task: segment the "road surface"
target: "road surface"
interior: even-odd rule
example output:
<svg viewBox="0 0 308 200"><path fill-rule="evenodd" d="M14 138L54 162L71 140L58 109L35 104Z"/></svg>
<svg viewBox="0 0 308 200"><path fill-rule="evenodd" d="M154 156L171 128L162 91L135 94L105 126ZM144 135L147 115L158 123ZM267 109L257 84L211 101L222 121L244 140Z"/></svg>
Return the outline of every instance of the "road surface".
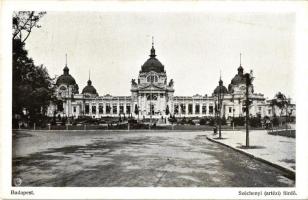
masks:
<svg viewBox="0 0 308 200"><path fill-rule="evenodd" d="M294 181L283 176L283 172L261 162L252 159L233 150L207 140L205 136L206 132L113 132L91 131L70 131L50 132L46 131L26 132L13 132L13 178L22 178L21 186L39 186L76 187L80 186L87 187L109 187L113 186L136 187L262 187L290 187L296 185Z"/></svg>

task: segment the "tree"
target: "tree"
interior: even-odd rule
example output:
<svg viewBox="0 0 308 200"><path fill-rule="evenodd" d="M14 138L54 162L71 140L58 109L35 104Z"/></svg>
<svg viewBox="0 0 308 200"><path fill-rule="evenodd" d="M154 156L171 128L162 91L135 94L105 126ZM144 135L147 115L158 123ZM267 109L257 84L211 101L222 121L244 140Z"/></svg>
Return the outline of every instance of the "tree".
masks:
<svg viewBox="0 0 308 200"><path fill-rule="evenodd" d="M33 59L28 56L28 52L25 48L25 42L31 32L33 27L39 28L38 21L45 13L25 12L15 12L13 18L13 34L12 41L13 45L12 54L12 63L13 87L12 96L13 94L12 110L13 116L17 115L22 116L25 114L32 121L42 120L42 116L46 114L47 108L51 100L55 100L53 95L54 89L53 79L49 75L47 69L43 65L37 66L34 63ZM26 35L22 34L27 31Z"/></svg>
<svg viewBox="0 0 308 200"><path fill-rule="evenodd" d="M47 13L45 12L25 11L21 11L17 12L14 12L13 15L13 22L12 26L13 30L12 37L13 40L19 39L22 43L26 41L30 34L33 28L38 28L42 27L38 24L38 21Z"/></svg>
<svg viewBox="0 0 308 200"><path fill-rule="evenodd" d="M280 92L278 92L275 96L273 100L272 99L271 103L274 108L275 106L279 108L280 111L279 116L280 114L280 119L281 119L284 109L287 113L287 109L286 109L289 103L288 100L284 94Z"/></svg>
<svg viewBox="0 0 308 200"><path fill-rule="evenodd" d="M50 101L50 100L54 100L53 93L53 79L51 79L46 68L42 65L38 66L35 66L32 59L28 57L28 52L24 49L25 44L18 39L13 40L13 114L24 114L21 112L25 109L31 117L38 113L45 114Z"/></svg>

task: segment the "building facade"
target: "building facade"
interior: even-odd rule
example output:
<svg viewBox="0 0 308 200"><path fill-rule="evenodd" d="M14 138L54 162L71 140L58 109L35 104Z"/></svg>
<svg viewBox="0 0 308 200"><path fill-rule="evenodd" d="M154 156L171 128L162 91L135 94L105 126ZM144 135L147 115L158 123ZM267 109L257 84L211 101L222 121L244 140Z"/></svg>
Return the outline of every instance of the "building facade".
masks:
<svg viewBox="0 0 308 200"><path fill-rule="evenodd" d="M149 57L142 66L137 79L132 79L131 84L131 96L112 96L108 94L100 96L93 85L90 78L80 94L78 85L75 80L69 73L69 69L66 64L63 70L63 74L58 77L56 84L56 96L59 102L50 104L48 111L48 116L61 116L77 118L81 116L88 116L94 118L128 116L140 119L151 118L168 118L169 116L182 117L215 117L220 110L222 116L226 118L245 116L245 105L246 85L243 68L240 64L234 77L231 81L227 88L223 85L223 81L220 79L217 86L211 95L178 96L174 96L174 83L173 79L168 80L165 67L157 58L153 43ZM251 105L249 106L250 116L271 117L279 112L279 109L272 106L269 100L265 98L263 94L254 92L253 85L248 88ZM292 115L295 115L295 105L293 104L293 111ZM222 98L221 104L219 104L218 97Z"/></svg>

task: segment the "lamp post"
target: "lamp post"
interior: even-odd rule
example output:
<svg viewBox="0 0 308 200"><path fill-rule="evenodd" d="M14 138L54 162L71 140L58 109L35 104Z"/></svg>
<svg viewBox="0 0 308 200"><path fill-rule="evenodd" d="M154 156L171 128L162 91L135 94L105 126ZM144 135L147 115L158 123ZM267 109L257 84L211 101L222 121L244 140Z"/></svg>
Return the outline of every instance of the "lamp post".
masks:
<svg viewBox="0 0 308 200"><path fill-rule="evenodd" d="M150 120L149 129L151 129L152 119L152 95L153 97L152 92L153 79L152 75L150 79L151 80L150 93Z"/></svg>
<svg viewBox="0 0 308 200"><path fill-rule="evenodd" d="M286 131L288 128L288 123L291 122L291 117L293 110L292 106L290 110L289 107L291 104L291 98L288 98L286 105Z"/></svg>
<svg viewBox="0 0 308 200"><path fill-rule="evenodd" d="M234 130L234 110L235 112L234 106L235 102L234 101L234 94L232 94L232 100L233 104L232 113L233 115L232 122L233 132Z"/></svg>
<svg viewBox="0 0 308 200"><path fill-rule="evenodd" d="M217 98L218 102L219 122L218 120L219 124L219 137L217 138L222 139L221 132L221 118L222 104L226 90L223 85L223 81L221 79L220 77L218 89L218 93Z"/></svg>
<svg viewBox="0 0 308 200"><path fill-rule="evenodd" d="M252 84L253 77L251 73L248 73L244 74L246 86L246 94L245 92L246 99L246 118L245 116L246 122L246 147L249 147L249 108L250 104L249 95L249 88Z"/></svg>

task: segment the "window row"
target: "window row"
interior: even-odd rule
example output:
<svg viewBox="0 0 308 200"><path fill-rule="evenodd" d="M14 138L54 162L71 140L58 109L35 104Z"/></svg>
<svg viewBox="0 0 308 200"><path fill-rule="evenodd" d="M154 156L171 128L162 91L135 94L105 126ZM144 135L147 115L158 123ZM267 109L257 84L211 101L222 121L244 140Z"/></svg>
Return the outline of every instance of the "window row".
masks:
<svg viewBox="0 0 308 200"><path fill-rule="evenodd" d="M111 104L106 104L105 109L105 114L131 114L131 108L130 104L126 104L126 106L125 108L123 104L121 104L118 106L117 104L109 105ZM103 105L99 105L97 109L97 106L93 105L91 108L91 113L96 113L98 111L99 114L104 114L104 107ZM90 112L90 108L89 104L86 104L85 107L85 111L84 109L85 114L89 114ZM76 112L76 110L73 111Z"/></svg>
<svg viewBox="0 0 308 200"><path fill-rule="evenodd" d="M147 93L145 94L141 94L142 99L144 96L148 99L146 100L157 100L158 97L163 98L164 96L165 95L161 93L161 94L156 93L150 94L151 93Z"/></svg>
<svg viewBox="0 0 308 200"><path fill-rule="evenodd" d="M202 105L201 108L199 104L196 104L195 107L194 113L193 112L193 104L188 104L188 114L198 114L203 113L201 114L206 114L207 112L207 107L206 105ZM175 114L179 114L179 110L180 110L182 114L186 114L186 104L179 104L181 105L175 104L174 107L174 112ZM211 104L208 108L209 108L208 112L209 114L213 114L214 110L214 108Z"/></svg>
<svg viewBox="0 0 308 200"><path fill-rule="evenodd" d="M151 75L147 76L147 82L158 82L158 76L154 75Z"/></svg>

